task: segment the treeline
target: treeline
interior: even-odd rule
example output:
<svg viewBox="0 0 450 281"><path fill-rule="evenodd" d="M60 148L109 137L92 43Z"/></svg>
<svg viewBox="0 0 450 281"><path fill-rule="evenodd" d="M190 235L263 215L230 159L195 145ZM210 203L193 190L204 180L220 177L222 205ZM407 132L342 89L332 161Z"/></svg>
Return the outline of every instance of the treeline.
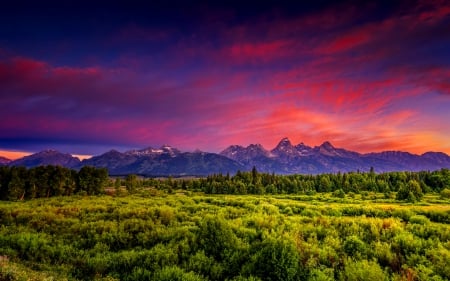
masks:
<svg viewBox="0 0 450 281"><path fill-rule="evenodd" d="M385 193L396 192L401 195L399 199L419 199L425 192L440 192L446 188L450 188L450 170L444 169L438 171L408 172L392 172L377 174L373 171L364 173L356 172L346 173L311 175L279 175L264 173L259 173L255 168L249 172L238 172L234 176L219 174L197 179L139 179L129 176L121 183L116 185L124 184L130 190L141 186L172 190L181 189L204 192L208 194L294 194L301 193L305 194L319 192L336 192L336 194L359 193L364 191Z"/></svg>
<svg viewBox="0 0 450 281"><path fill-rule="evenodd" d="M86 166L77 171L57 166L43 166L30 169L22 167L0 167L0 200L19 200L46 197L77 194L95 195L104 193L106 186L115 187L118 192L125 186L129 193L133 193L136 189L144 187L165 190L170 193L178 189L215 194L310 194L318 192L333 192L339 198L349 193L376 192L388 194L395 192L398 200L418 201L426 192L439 192L450 188L450 169L442 169L438 171L406 172L391 172L378 174L373 171L363 173L358 172L312 175L278 175L258 172L255 168L248 172L239 171L234 175L215 174L202 178L195 178L175 179L170 177L165 179L141 178L135 175L129 175L124 178L109 179L107 169Z"/></svg>
<svg viewBox="0 0 450 281"><path fill-rule="evenodd" d="M106 169L85 166L78 171L58 166L41 166L29 169L22 167L9 167L5 166L0 168L0 200L18 200L58 196L77 194L95 195L104 193L105 186L108 182L108 173Z"/></svg>

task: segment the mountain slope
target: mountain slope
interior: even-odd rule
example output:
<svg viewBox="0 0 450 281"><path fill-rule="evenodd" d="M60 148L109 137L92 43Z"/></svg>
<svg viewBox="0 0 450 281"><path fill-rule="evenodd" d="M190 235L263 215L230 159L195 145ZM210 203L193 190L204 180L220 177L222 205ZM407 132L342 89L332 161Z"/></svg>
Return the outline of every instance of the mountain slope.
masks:
<svg viewBox="0 0 450 281"><path fill-rule="evenodd" d="M249 148L257 146L260 151L267 151L260 145L251 145L246 148L234 145L227 148L220 154L235 160L247 169L251 169L254 165L260 171L284 174L302 173L307 174L329 173L358 171L368 171L373 167L377 172L398 171L406 170L410 171L433 170L444 168L450 168L450 157L444 153L438 152L428 152L422 155L417 155L405 152L393 151L389 151L378 153L361 154L356 152L334 147L330 142L325 142L319 146L313 147L308 146L303 143L297 145L293 145L288 138L283 138L274 149L267 154L261 153L255 153Z"/></svg>
<svg viewBox="0 0 450 281"><path fill-rule="evenodd" d="M154 157L140 157L133 163L125 168L126 171L134 171L139 174L146 175L206 175L216 173L235 173L243 167L233 160L217 154L201 152L184 152L186 153L181 153L174 157L167 153Z"/></svg>
<svg viewBox="0 0 450 281"><path fill-rule="evenodd" d="M8 165L11 166L24 166L28 168L34 167L38 166L49 165L61 166L71 168L78 166L80 163L79 159L69 154L64 154L55 150L45 150L10 162Z"/></svg>
<svg viewBox="0 0 450 281"><path fill-rule="evenodd" d="M107 168L110 174L120 174L126 166L131 164L137 160L137 156L131 155L114 150L111 150L107 152L98 156L95 156L88 159L83 160L79 165L79 167L86 166L93 166L99 168ZM133 171L128 171L129 174Z"/></svg>
<svg viewBox="0 0 450 281"><path fill-rule="evenodd" d="M293 174L297 173L308 174L330 173L360 171L368 171L373 167L376 172L435 170L443 168L450 168L450 156L440 152L429 152L419 155L398 151L388 151L364 154L335 147L329 142L313 147L301 143L294 146L288 138L283 138L273 150L268 150L259 144L251 144L246 147L235 145L230 146L218 154L198 151L192 152L184 152L167 145L157 148L150 147L142 149L123 152L112 150L97 156L81 161L69 154L65 154L52 150L47 150L9 162L8 165L32 167L43 165L57 165L78 169L87 165L97 167L107 168L111 175L139 174L149 176L159 176L206 175L216 173L235 173L239 170L250 170L254 167L261 172L284 174Z"/></svg>
<svg viewBox="0 0 450 281"><path fill-rule="evenodd" d="M0 166L4 166L9 164L12 160L9 159L5 157L0 156Z"/></svg>
<svg viewBox="0 0 450 281"><path fill-rule="evenodd" d="M396 151L386 151L378 153L370 153L365 155L372 158L385 160L391 163L394 163L405 170L413 171L428 170L434 170L447 167L450 167L450 161L449 157L445 154L438 154L430 152L426 153L422 155L417 155L406 152Z"/></svg>
<svg viewBox="0 0 450 281"><path fill-rule="evenodd" d="M114 150L82 161L80 166L88 165L96 167L103 167L108 169L111 175L116 175L137 174L151 176L167 176L171 175L175 176L188 175L207 175L213 173L225 173L227 172L234 173L244 168L233 160L217 154L201 152L186 152L182 153L177 149L166 145L158 149L152 148L148 148L140 150L133 150L122 153Z"/></svg>

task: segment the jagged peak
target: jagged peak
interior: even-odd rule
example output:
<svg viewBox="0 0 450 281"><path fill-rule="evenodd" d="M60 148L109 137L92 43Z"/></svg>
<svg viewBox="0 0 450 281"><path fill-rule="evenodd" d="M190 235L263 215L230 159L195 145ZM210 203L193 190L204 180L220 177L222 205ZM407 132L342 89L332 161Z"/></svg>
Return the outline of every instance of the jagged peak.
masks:
<svg viewBox="0 0 450 281"><path fill-rule="evenodd" d="M251 144L246 147L251 149L254 148L265 150L263 146L260 144Z"/></svg>
<svg viewBox="0 0 450 281"><path fill-rule="evenodd" d="M295 156L299 155L299 153L296 148L292 145L291 141L286 137L282 139L275 148L270 151L272 153L275 155L286 155Z"/></svg>
<svg viewBox="0 0 450 281"><path fill-rule="evenodd" d="M296 148L311 148L311 147L307 145L303 142L298 143L300 144L295 145Z"/></svg>
<svg viewBox="0 0 450 281"><path fill-rule="evenodd" d="M229 146L222 151L221 154L224 153L226 153L232 151L244 149L244 147L240 145L231 145Z"/></svg>
<svg viewBox="0 0 450 281"><path fill-rule="evenodd" d="M182 152L176 148L173 147L167 144L163 144L159 149L160 150L154 150L154 152L159 153L167 154L171 156L171 157L175 157L178 154Z"/></svg>
<svg viewBox="0 0 450 281"><path fill-rule="evenodd" d="M243 146L239 145L231 145L227 148L245 148Z"/></svg>
<svg viewBox="0 0 450 281"><path fill-rule="evenodd" d="M160 148L155 148L151 146L141 149L136 149L130 150L125 152L125 154L139 156L145 156L149 155L158 154L168 153L172 155L174 155L179 153L181 152L177 149L167 144L163 144Z"/></svg>
<svg viewBox="0 0 450 281"><path fill-rule="evenodd" d="M292 144L290 140L288 139L290 138L285 137L281 139L276 148L284 147L288 147L293 145Z"/></svg>
<svg viewBox="0 0 450 281"><path fill-rule="evenodd" d="M336 148L328 141L323 142L320 146L320 147L329 148Z"/></svg>

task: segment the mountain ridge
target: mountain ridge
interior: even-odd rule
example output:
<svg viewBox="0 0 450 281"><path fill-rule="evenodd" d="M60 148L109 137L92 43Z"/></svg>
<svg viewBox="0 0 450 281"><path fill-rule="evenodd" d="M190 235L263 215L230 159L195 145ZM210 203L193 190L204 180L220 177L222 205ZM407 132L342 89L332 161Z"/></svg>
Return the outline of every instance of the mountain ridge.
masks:
<svg viewBox="0 0 450 281"><path fill-rule="evenodd" d="M442 152L429 151L420 155L401 151L389 151L362 153L336 147L331 142L326 141L320 145L312 147L307 145L302 142L295 145L287 138L283 138L271 151L258 144L251 144L245 147L240 145L231 145L219 153L204 152L199 150L192 152L183 152L166 144L158 148L148 147L141 149L135 149L122 152L111 150L81 161L76 157L53 150L46 150L11 161L0 162L1 165L33 167L43 165L58 165L78 169L87 165L97 167L107 168L111 175L138 174L148 176L170 176L196 175L200 176L217 173L235 173L240 170L249 170L256 166L257 171L282 174L310 174L365 171L373 169L377 172L435 170L443 168L450 168L450 156Z"/></svg>
<svg viewBox="0 0 450 281"><path fill-rule="evenodd" d="M1 156L0 157L0 166L8 165L12 160L8 158Z"/></svg>
<svg viewBox="0 0 450 281"><path fill-rule="evenodd" d="M8 166L24 166L28 168L45 165L55 165L67 167L72 168L76 167L80 162L79 158L75 157L70 154L66 153L64 154L55 150L48 149L50 150L44 150L37 153L26 156L15 160L8 163Z"/></svg>
<svg viewBox="0 0 450 281"><path fill-rule="evenodd" d="M325 141L320 145L312 147L301 142L294 146L289 139L285 137L270 152L273 157L265 157L261 154L257 156L252 156L247 153L248 148L255 144L252 144L246 147L239 146L239 151L234 150L237 146L230 146L221 152L220 154L230 158L245 166L247 170L254 166L265 172L274 172L290 174L295 173L304 173L309 174L360 171L368 171L373 167L377 172L400 171L434 170L442 168L450 168L450 156L442 152L426 152L421 155L400 151L388 151L365 153L361 153L333 146L331 142Z"/></svg>

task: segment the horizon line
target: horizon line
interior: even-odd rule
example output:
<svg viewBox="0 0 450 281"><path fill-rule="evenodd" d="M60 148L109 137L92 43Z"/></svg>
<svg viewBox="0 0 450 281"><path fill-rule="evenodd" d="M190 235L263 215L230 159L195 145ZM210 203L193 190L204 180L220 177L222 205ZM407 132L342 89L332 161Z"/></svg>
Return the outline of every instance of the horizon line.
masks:
<svg viewBox="0 0 450 281"><path fill-rule="evenodd" d="M377 153L387 152L391 151L404 152L417 155L422 155L426 153L432 152L437 153L443 153L447 155L450 155L444 151L428 150L421 153L413 152L406 150L395 150L391 149L383 150L378 150L367 152L361 152L354 150L349 149L342 147L335 147L331 141L325 141L318 145L311 146L306 144L302 141L297 144L293 144L288 137L283 137L277 144L273 149L266 149L262 144L258 143L251 143L247 145L237 144L228 145L227 147L218 152L205 151L198 148L191 150L179 150L182 152L192 152L199 151L203 152L219 154L223 151L232 146L239 146L245 148L252 145L260 145L266 150L270 151L276 148L282 141L286 139L294 146L302 144L311 147L311 148L318 147L326 143L330 143L334 148L339 149L343 149L349 151L358 153L364 155L364 154ZM54 150L61 153L67 153L77 158L81 161L87 159L100 155L112 150L117 150L112 148L106 151L95 154L83 154L66 152L62 152L56 149L44 149L33 152L29 151L16 150L2 149L0 147L0 157L4 157L12 161L44 151L49 150ZM128 151L137 150L141 150L151 148L159 149L151 146L147 146L142 148L134 148L118 152L124 153ZM176 147L168 144L164 144L159 147L169 146L177 149Z"/></svg>

